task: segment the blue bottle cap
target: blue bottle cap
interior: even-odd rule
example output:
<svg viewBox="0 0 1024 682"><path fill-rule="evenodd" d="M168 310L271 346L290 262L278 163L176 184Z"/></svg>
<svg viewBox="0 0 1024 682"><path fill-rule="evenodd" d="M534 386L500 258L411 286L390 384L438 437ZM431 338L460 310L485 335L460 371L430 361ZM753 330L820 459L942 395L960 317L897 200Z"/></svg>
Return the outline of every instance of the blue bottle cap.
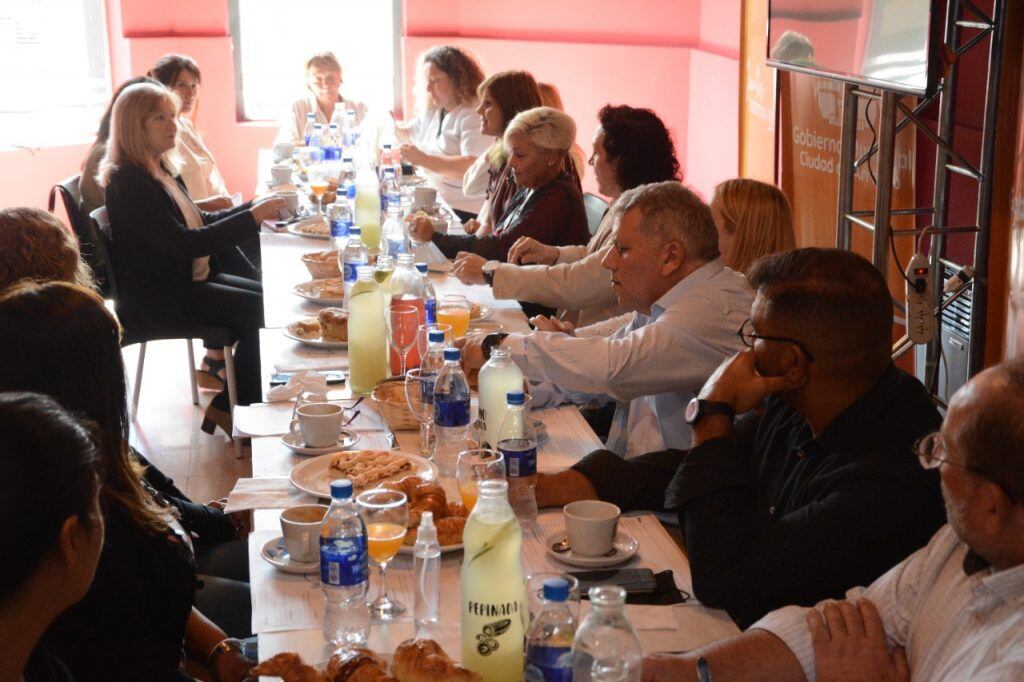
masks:
<svg viewBox="0 0 1024 682"><path fill-rule="evenodd" d="M442 330L430 330L428 333L428 343L436 343L441 342L442 344L445 340L445 332Z"/></svg>
<svg viewBox="0 0 1024 682"><path fill-rule="evenodd" d="M509 391L507 394L507 405L523 405L525 401L524 395L524 391Z"/></svg>
<svg viewBox="0 0 1024 682"><path fill-rule="evenodd" d="M351 498L353 493L353 486L350 480L342 478L331 481L330 486L331 495L332 499L342 500Z"/></svg>
<svg viewBox="0 0 1024 682"><path fill-rule="evenodd" d="M545 601L562 602L567 601L569 593L569 582L563 578L549 578L543 582L543 597Z"/></svg>
<svg viewBox="0 0 1024 682"><path fill-rule="evenodd" d="M428 265L424 262L416 262L415 265L416 270L422 274L427 274L428 270Z"/></svg>
<svg viewBox="0 0 1024 682"><path fill-rule="evenodd" d="M444 351L444 361L454 361L458 362L461 358L461 351L457 348L445 348Z"/></svg>
<svg viewBox="0 0 1024 682"><path fill-rule="evenodd" d="M361 228L357 225L351 225L349 229L350 235L354 235L358 236L361 235Z"/></svg>

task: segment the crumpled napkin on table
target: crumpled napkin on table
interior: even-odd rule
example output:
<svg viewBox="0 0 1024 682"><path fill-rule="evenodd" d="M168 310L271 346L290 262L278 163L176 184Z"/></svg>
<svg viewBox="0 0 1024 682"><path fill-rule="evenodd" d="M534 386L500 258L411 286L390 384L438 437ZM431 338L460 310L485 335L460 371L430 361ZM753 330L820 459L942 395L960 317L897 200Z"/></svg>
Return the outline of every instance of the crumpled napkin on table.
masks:
<svg viewBox="0 0 1024 682"><path fill-rule="evenodd" d="M295 399L300 393L305 392L322 396L325 401L328 390L325 376L314 370L303 370L294 373L286 384L270 388L267 393L267 402L277 402Z"/></svg>
<svg viewBox="0 0 1024 682"><path fill-rule="evenodd" d="M255 509L264 509L287 508L308 504L313 504L317 502L316 498L299 490L291 484L288 477L263 477L259 478L239 478L233 490L229 493L227 502L224 509L225 513Z"/></svg>

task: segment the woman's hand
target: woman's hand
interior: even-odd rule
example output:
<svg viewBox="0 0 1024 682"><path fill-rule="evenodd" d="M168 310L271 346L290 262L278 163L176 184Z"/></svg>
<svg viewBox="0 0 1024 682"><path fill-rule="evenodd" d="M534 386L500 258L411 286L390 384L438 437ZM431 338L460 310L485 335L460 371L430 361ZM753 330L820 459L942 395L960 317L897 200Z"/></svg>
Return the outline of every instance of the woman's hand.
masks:
<svg viewBox="0 0 1024 682"><path fill-rule="evenodd" d="M204 211L213 212L228 209L234 207L230 197L222 195L217 195L195 202L198 208Z"/></svg>
<svg viewBox="0 0 1024 682"><path fill-rule="evenodd" d="M557 261L559 252L556 247L544 244L530 237L520 237L509 250L508 257L508 262L515 264L535 264L554 265Z"/></svg>
<svg viewBox="0 0 1024 682"><path fill-rule="evenodd" d="M415 145L410 143L404 143L399 147L402 161L416 165L423 165L428 155Z"/></svg>
<svg viewBox="0 0 1024 682"><path fill-rule="evenodd" d="M477 233L481 226L481 223L475 219L471 219L464 223L463 224L463 228L466 233L472 235Z"/></svg>
<svg viewBox="0 0 1024 682"><path fill-rule="evenodd" d="M215 662L215 668L214 672L219 682L241 682L247 679L251 679L249 672L257 663L244 657L240 651L230 650L218 656Z"/></svg>
<svg viewBox="0 0 1024 682"><path fill-rule="evenodd" d="M464 284L486 284L482 268L487 261L481 256L477 254L466 252L459 252L454 261L450 273L455 276Z"/></svg>
<svg viewBox="0 0 1024 682"><path fill-rule="evenodd" d="M416 218L409 226L410 237L414 242L423 243L430 242L435 231L432 222L426 218Z"/></svg>
<svg viewBox="0 0 1024 682"><path fill-rule="evenodd" d="M279 217L279 211L287 209L287 204L283 198L275 196L271 196L254 203L250 210L251 214L258 225L267 220L277 220Z"/></svg>
<svg viewBox="0 0 1024 682"><path fill-rule="evenodd" d="M573 323L567 321L563 321L553 316L549 317L538 315L529 320L537 331L546 331L563 333L571 336L575 336L575 327Z"/></svg>

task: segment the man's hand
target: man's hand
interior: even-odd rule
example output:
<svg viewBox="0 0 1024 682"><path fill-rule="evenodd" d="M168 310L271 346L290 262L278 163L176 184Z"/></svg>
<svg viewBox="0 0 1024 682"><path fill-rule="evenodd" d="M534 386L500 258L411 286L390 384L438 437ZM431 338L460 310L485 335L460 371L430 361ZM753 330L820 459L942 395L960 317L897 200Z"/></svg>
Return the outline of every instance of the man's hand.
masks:
<svg viewBox="0 0 1024 682"><path fill-rule="evenodd" d="M514 264L540 264L551 265L556 264L559 252L556 247L544 244L530 237L520 237L509 250L507 261Z"/></svg>
<svg viewBox="0 0 1024 682"><path fill-rule="evenodd" d="M529 320L537 331L543 331L558 332L566 334L570 336L575 336L575 327L573 323L567 321L563 321L554 316L546 317L542 315L538 315Z"/></svg>
<svg viewBox="0 0 1024 682"><path fill-rule="evenodd" d="M910 680L909 668L902 648L897 647L890 654L881 618L875 606L866 598L852 603L848 601L828 602L820 610L810 609L806 615L814 647L817 678L823 682L904 682Z"/></svg>
<svg viewBox="0 0 1024 682"><path fill-rule="evenodd" d="M482 268L487 261L482 256L468 252L459 252L454 260L450 273L455 276L464 284L486 284Z"/></svg>
<svg viewBox="0 0 1024 682"><path fill-rule="evenodd" d="M555 474L537 474L536 497L538 508L555 507L562 507L571 502L579 500L598 500L596 491L588 478L583 474L573 469L569 469Z"/></svg>
<svg viewBox="0 0 1024 682"><path fill-rule="evenodd" d="M422 165L427 156L428 155L414 144L410 143L405 143L400 146L401 161L415 165Z"/></svg>
<svg viewBox="0 0 1024 682"><path fill-rule="evenodd" d="M426 243L430 242L435 232L433 224L429 219L420 217L412 220L408 227L411 240L418 243Z"/></svg>
<svg viewBox="0 0 1024 682"><path fill-rule="evenodd" d="M787 376L773 377L759 375L756 369L753 350L747 350L734 355L719 366L704 385L699 394L700 398L727 403L732 406L737 414L741 414L759 406L768 395L779 391L797 388L801 384L794 384Z"/></svg>
<svg viewBox="0 0 1024 682"><path fill-rule="evenodd" d="M462 354L461 359L463 370L468 376L471 372L478 371L486 361L482 352L482 343L488 333L484 332L472 332L461 338L454 341L453 345L461 350Z"/></svg>
<svg viewBox="0 0 1024 682"><path fill-rule="evenodd" d="M466 233L471 235L475 234L479 229L481 225L477 219L471 219L463 223L463 229Z"/></svg>

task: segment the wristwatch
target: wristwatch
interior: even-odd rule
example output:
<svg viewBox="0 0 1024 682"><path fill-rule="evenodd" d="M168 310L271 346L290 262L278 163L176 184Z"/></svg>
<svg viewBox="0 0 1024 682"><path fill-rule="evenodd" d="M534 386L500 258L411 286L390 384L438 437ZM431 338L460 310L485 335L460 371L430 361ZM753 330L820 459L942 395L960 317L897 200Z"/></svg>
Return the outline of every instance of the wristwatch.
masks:
<svg viewBox="0 0 1024 682"><path fill-rule="evenodd" d="M223 654L233 650L239 652L243 652L243 644L239 639L233 638L226 638L218 643L211 651L207 658L207 663L209 667L213 668L218 658Z"/></svg>
<svg viewBox="0 0 1024 682"><path fill-rule="evenodd" d="M493 333L486 336L481 343L481 351L485 360L489 360L493 348L501 343L508 335L507 333Z"/></svg>
<svg viewBox="0 0 1024 682"><path fill-rule="evenodd" d="M500 264L500 262L496 260L489 260L482 267L483 276L488 286L493 286L493 279L495 271Z"/></svg>
<svg viewBox="0 0 1024 682"><path fill-rule="evenodd" d="M732 419L735 415L735 411L733 407L725 402L708 400L697 398L693 398L687 405L685 412L685 420L687 424L693 425L706 415L724 415Z"/></svg>

